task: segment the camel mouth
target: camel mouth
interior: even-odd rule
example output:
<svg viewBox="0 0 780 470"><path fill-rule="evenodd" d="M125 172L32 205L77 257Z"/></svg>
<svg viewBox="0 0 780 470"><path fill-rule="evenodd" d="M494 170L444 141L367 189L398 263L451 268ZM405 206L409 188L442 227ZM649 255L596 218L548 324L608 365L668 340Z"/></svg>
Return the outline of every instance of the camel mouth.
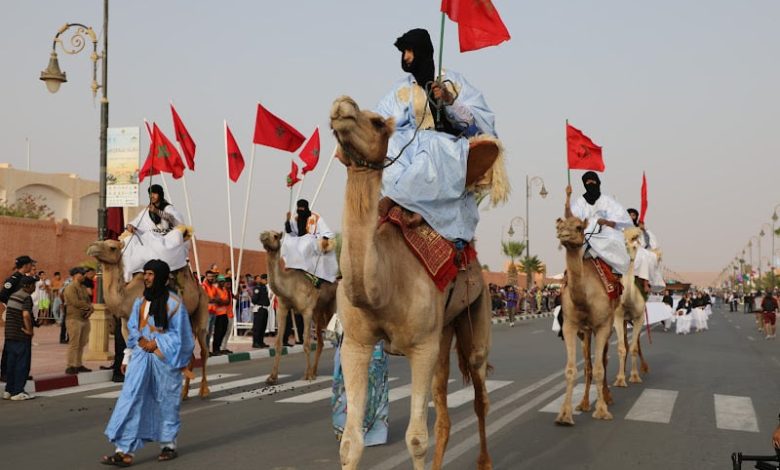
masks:
<svg viewBox="0 0 780 470"><path fill-rule="evenodd" d="M91 243L88 247L86 251L87 255L90 256L94 257L100 254L101 250L99 246L98 247L95 243Z"/></svg>

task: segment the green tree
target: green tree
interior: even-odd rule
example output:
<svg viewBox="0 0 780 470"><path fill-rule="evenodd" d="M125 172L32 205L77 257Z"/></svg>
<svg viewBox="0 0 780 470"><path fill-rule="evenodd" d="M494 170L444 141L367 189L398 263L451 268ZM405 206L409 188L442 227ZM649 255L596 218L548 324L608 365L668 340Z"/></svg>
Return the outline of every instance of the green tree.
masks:
<svg viewBox="0 0 780 470"><path fill-rule="evenodd" d="M526 274L528 282L528 286L530 289L534 273L538 273L543 272L544 268L543 264L535 254L534 256L527 256L520 260L520 264Z"/></svg>
<svg viewBox="0 0 780 470"><path fill-rule="evenodd" d="M502 251L505 256L509 257L511 262L508 270L507 271L507 281L509 285L517 286L517 268L515 262L516 258L520 257L525 249L525 242L507 241L502 241L501 243Z"/></svg>
<svg viewBox="0 0 780 470"><path fill-rule="evenodd" d="M45 203L45 198L28 194L16 199L12 204L5 200L0 200L0 216L18 217L36 219L44 219L53 217L54 213Z"/></svg>

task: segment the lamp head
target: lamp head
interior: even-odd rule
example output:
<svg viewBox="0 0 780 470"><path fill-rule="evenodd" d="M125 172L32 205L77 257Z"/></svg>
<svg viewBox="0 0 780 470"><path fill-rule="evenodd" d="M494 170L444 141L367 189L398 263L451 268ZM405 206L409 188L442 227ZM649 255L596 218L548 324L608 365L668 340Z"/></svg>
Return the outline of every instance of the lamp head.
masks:
<svg viewBox="0 0 780 470"><path fill-rule="evenodd" d="M545 187L543 183L539 194L544 200L548 194L548 192Z"/></svg>
<svg viewBox="0 0 780 470"><path fill-rule="evenodd" d="M513 236L515 232L512 225L510 223L510 226L507 233L511 238Z"/></svg>
<svg viewBox="0 0 780 470"><path fill-rule="evenodd" d="M67 81L66 74L60 70L60 69L56 52L52 51L50 57L49 63L46 69L41 72L40 80L44 81L49 92L56 93L59 89L61 84Z"/></svg>
<svg viewBox="0 0 780 470"><path fill-rule="evenodd" d="M778 218L778 215L776 211L773 214L772 218L773 222L777 222Z"/></svg>

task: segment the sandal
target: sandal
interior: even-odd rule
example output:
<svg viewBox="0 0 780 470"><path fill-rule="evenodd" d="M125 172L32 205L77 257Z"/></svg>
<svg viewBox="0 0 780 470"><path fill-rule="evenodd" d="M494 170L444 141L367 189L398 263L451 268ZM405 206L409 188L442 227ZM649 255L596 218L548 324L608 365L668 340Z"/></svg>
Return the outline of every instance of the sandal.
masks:
<svg viewBox="0 0 780 470"><path fill-rule="evenodd" d="M133 458L131 455L125 454L121 452L117 452L110 456L102 456L101 464L121 467L127 467L131 466L133 462Z"/></svg>
<svg viewBox="0 0 780 470"><path fill-rule="evenodd" d="M168 447L164 447L166 448L163 448L159 456L158 457L158 461L163 462L163 461L167 461L175 459L178 455L177 451Z"/></svg>

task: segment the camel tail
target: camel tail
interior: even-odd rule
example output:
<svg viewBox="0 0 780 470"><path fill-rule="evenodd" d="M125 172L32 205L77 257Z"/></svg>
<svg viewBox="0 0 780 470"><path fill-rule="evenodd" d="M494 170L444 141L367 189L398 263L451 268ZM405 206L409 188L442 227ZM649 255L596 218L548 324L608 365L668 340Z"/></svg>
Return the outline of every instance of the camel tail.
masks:
<svg viewBox="0 0 780 470"><path fill-rule="evenodd" d="M464 385L468 385L472 382L471 372L469 367L468 354L466 350L466 345L462 344L465 343L458 333L456 328L456 338L455 347L457 355L458 362L458 366L463 377L463 381ZM489 366L491 368L493 367Z"/></svg>

